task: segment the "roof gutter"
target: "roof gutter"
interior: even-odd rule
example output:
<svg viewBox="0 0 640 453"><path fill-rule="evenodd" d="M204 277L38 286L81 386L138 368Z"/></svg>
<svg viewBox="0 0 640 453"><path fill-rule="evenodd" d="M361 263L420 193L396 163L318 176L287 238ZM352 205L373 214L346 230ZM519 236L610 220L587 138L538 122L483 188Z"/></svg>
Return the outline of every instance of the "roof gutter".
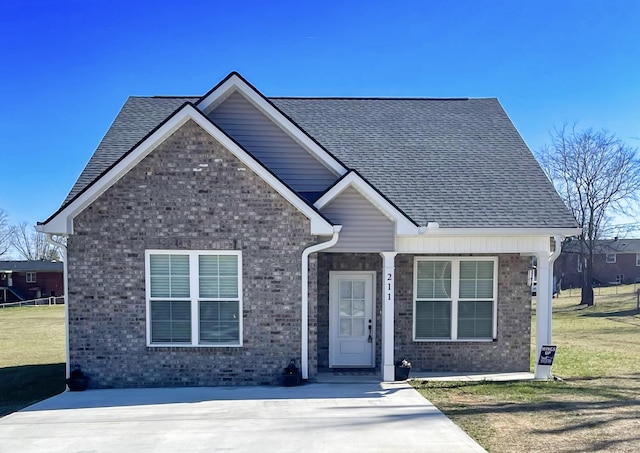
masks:
<svg viewBox="0 0 640 453"><path fill-rule="evenodd" d="M54 234L50 233L44 233L47 240L51 245L60 249L62 254L63 268L63 295L64 301L65 323L65 343L66 365L65 377L70 377L70 356L69 333L69 316L68 293L68 270L67 247L64 243L57 241L53 238Z"/></svg>
<svg viewBox="0 0 640 453"><path fill-rule="evenodd" d="M331 247L337 243L339 238L339 234L343 225L334 225L332 238L328 241L311 246L305 249L302 254L301 295L301 365L302 379L308 379L309 371L309 353L308 349L309 337L308 331L309 301L309 280L308 276L309 270L309 255L311 254Z"/></svg>

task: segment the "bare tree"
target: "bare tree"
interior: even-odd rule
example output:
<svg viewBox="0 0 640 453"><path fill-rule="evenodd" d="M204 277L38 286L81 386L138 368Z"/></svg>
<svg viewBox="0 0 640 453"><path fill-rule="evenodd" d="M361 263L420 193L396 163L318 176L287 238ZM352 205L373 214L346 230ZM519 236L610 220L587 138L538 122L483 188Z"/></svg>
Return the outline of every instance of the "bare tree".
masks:
<svg viewBox="0 0 640 453"><path fill-rule="evenodd" d="M542 149L538 154L538 158L543 168L582 229L582 233L578 238L583 265L582 304L593 305L594 252L597 240L601 237L607 222L614 213L628 213L632 202L637 201L640 190L640 161L637 156L637 150L626 145L606 130L596 131L589 129L578 131L573 126L570 130L565 126L551 134L551 144Z"/></svg>
<svg viewBox="0 0 640 453"><path fill-rule="evenodd" d="M7 253L11 247L11 240L13 229L10 225L8 219L6 212L2 209L0 209L0 258Z"/></svg>
<svg viewBox="0 0 640 453"><path fill-rule="evenodd" d="M35 227L29 226L27 222L22 222L13 229L11 244L18 254L27 260L60 260L60 250L49 243L44 234L35 230Z"/></svg>

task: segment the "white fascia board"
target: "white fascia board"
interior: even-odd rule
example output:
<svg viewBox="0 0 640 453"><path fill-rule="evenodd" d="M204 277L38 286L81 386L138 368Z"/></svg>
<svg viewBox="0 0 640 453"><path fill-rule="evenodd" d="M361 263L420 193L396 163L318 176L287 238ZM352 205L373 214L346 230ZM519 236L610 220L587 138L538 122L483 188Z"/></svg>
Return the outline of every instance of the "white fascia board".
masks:
<svg viewBox="0 0 640 453"><path fill-rule="evenodd" d="M362 195L387 217L395 223L396 227L396 235L401 236L410 236L419 234L419 228L400 211L374 189L363 179L356 172L351 172L337 183L314 203L315 207L320 210L342 193L347 187L352 187Z"/></svg>
<svg viewBox="0 0 640 453"><path fill-rule="evenodd" d="M346 168L311 139L277 109L238 76L233 74L222 84L205 98L198 103L198 108L203 112L210 106L216 103L220 98L224 98L234 91L238 91L258 109L282 129L306 150L316 158L331 171L338 176L342 176L347 172Z"/></svg>
<svg viewBox="0 0 640 453"><path fill-rule="evenodd" d="M73 219L83 210L135 166L160 144L189 120L194 121L240 160L244 164L259 176L311 221L311 235L332 235L334 230L332 225L281 181L266 169L219 129L203 116L202 112L190 105L186 105L113 167L103 176L47 223L38 227L44 233L73 234Z"/></svg>

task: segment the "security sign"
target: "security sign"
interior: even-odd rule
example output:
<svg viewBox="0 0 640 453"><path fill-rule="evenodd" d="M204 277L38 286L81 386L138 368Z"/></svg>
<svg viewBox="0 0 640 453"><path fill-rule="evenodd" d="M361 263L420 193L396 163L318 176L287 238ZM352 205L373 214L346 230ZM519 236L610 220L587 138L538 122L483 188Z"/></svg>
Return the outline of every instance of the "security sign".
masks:
<svg viewBox="0 0 640 453"><path fill-rule="evenodd" d="M557 346L553 345L543 345L540 354L539 358L538 365L545 365L552 366Z"/></svg>

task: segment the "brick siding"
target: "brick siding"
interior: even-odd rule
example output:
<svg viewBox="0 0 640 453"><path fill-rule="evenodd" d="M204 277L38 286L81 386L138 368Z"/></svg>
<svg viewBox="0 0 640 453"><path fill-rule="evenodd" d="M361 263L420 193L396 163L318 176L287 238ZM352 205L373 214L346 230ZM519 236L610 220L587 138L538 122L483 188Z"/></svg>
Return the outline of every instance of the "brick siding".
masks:
<svg viewBox="0 0 640 453"><path fill-rule="evenodd" d="M300 362L301 307L301 256L303 249L317 242L309 233L309 220L196 124L190 120L74 219L74 232L68 243L70 346L70 366L79 366L90 378L91 388L119 387L196 386L278 383L281 372L292 357ZM146 312L144 254L146 249L197 250L241 250L243 258L243 348L163 348L146 346ZM312 321L310 346L311 358L316 356L315 325ZM314 284L310 292L310 313L316 314ZM316 263L311 258L310 280L315 281ZM310 365L310 371L315 374L315 359Z"/></svg>
<svg viewBox="0 0 640 453"><path fill-rule="evenodd" d="M414 255L397 254L395 261L395 359L406 358L412 363L414 371L495 372L528 371L530 367L531 301L530 289L527 285L527 275L530 259L516 255L498 255L498 334L495 342L416 342L412 341L413 327L413 277ZM318 260L318 366L320 370L329 367L329 271L376 271L376 331L381 333L381 289L380 285L382 258L377 254L320 253ZM380 367L381 336L376 337L376 367Z"/></svg>

